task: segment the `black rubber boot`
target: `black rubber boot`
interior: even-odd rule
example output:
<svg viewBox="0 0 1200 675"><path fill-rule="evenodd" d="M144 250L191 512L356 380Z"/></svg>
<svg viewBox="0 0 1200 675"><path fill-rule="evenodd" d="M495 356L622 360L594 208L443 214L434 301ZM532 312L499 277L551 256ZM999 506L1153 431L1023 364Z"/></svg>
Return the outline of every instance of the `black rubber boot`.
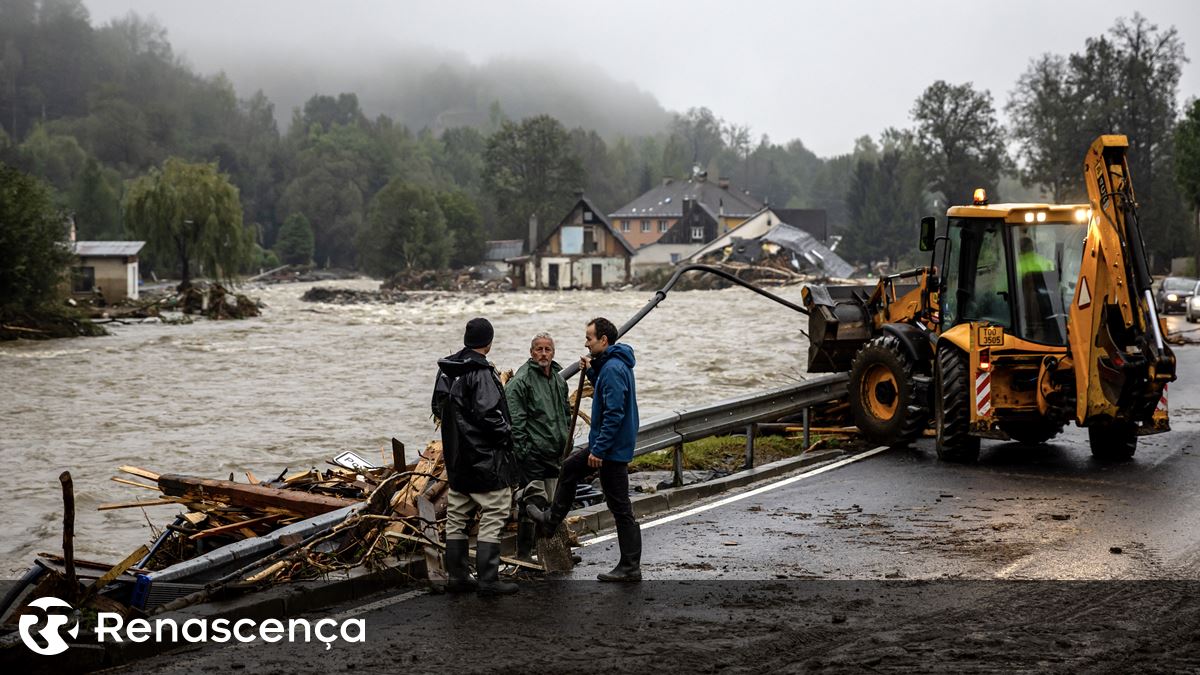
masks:
<svg viewBox="0 0 1200 675"><path fill-rule="evenodd" d="M620 552L620 559L618 564L610 573L601 573L596 577L602 582L640 582L642 578L640 566L641 548L641 537L640 526L637 522L626 525L617 525L617 535Z"/></svg>
<svg viewBox="0 0 1200 675"><path fill-rule="evenodd" d="M539 534L545 538L553 537L566 514L558 514L552 504L549 508L539 508L538 504L531 502L526 505L525 512L538 526Z"/></svg>
<svg viewBox="0 0 1200 675"><path fill-rule="evenodd" d="M477 590L478 586L477 582L470 576L468 568L468 539L450 539L446 542L445 565L449 578L445 586L446 591L453 593L471 592Z"/></svg>
<svg viewBox="0 0 1200 675"><path fill-rule="evenodd" d="M516 537L516 557L521 560L532 560L537 538L537 524L523 516L518 522Z"/></svg>
<svg viewBox="0 0 1200 675"><path fill-rule="evenodd" d="M476 566L478 577L478 594L486 596L512 594L519 590L517 584L499 580L500 547L498 543L479 541L476 548Z"/></svg>

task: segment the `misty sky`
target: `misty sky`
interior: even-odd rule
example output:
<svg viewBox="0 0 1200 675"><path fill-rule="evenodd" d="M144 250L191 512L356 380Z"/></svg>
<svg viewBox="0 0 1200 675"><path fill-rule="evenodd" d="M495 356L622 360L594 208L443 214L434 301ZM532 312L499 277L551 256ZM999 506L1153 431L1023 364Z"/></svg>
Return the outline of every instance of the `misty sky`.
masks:
<svg viewBox="0 0 1200 675"><path fill-rule="evenodd" d="M912 102L932 81L972 82L991 91L1000 109L1031 59L1045 52L1065 54L1082 50L1086 38L1104 33L1118 17L1138 11L1160 27L1176 26L1192 60L1200 47L1200 5L1193 0L1160 1L1072 0L805 2L708 1L662 2L607 0L600 2L398 2L345 0L335 3L298 0L85 0L97 25L132 11L157 17L165 25L174 48L203 74L225 69L237 83L253 83L256 56L292 54L299 69L313 59L360 61L415 48L457 54L479 64L503 56L587 62L654 95L669 110L708 106L727 121L750 125L756 136L767 132L775 143L797 138L823 157L850 151L854 138L893 126L908 126ZM1180 84L1181 103L1200 94L1200 64L1187 63Z"/></svg>

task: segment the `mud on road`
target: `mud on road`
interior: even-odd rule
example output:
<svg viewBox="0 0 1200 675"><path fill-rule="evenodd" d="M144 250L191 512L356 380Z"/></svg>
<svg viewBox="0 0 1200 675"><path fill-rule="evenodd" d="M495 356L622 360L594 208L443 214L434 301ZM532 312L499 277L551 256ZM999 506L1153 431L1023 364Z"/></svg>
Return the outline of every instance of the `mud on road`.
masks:
<svg viewBox="0 0 1200 675"><path fill-rule="evenodd" d="M823 581L702 582L696 581L617 586L582 582L526 583L519 597L495 599L425 595L364 615L368 630L366 644L259 644L197 650L159 657L116 672L188 673L224 669L262 674L312 672L576 672L580 673L717 672L1056 672L1067 673L1194 672L1200 669L1200 581L1171 582Z"/></svg>

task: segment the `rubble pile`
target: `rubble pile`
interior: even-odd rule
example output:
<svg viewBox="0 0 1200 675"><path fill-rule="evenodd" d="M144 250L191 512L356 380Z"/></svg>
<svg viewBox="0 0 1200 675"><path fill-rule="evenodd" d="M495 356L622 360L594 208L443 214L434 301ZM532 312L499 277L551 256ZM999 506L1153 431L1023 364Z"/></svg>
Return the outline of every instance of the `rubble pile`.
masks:
<svg viewBox="0 0 1200 675"><path fill-rule="evenodd" d="M507 277L487 279L479 268L469 267L461 270L412 270L401 272L384 281L381 287L381 291L408 290L435 290L485 293L512 290L512 281Z"/></svg>
<svg viewBox="0 0 1200 675"><path fill-rule="evenodd" d="M231 594L291 581L318 578L333 571L361 567L376 570L396 563L396 556L423 549L430 579L443 578L440 550L447 502L448 484L440 441L430 442L414 465L403 465L403 445L393 439L393 465L378 467L351 452L341 453L324 469L313 468L262 480L247 471L244 483L231 475L225 480L161 473L138 467L122 466L113 481L157 494L154 498L100 505L101 510L177 505L185 509L155 533L154 539L115 565L72 559L74 507L70 489L65 486L64 555L41 553L26 580L4 600L0 616L16 605L4 623L13 625L32 600L51 594L75 603L75 607L89 607L134 616L174 609ZM154 583L157 575L194 592L164 602L149 602L138 594L137 587ZM70 475L64 472L64 486L69 485ZM19 598L27 586L33 590Z"/></svg>
<svg viewBox="0 0 1200 675"><path fill-rule="evenodd" d="M176 309L187 314L206 316L211 319L241 319L258 316L262 313L258 302L245 295L231 292L218 283L199 283L188 287L178 294L166 300L162 305L164 309Z"/></svg>
<svg viewBox="0 0 1200 675"><path fill-rule="evenodd" d="M312 287L301 296L301 301L343 305L372 303L385 304L397 304L409 301L409 294L392 290L366 291L342 288Z"/></svg>

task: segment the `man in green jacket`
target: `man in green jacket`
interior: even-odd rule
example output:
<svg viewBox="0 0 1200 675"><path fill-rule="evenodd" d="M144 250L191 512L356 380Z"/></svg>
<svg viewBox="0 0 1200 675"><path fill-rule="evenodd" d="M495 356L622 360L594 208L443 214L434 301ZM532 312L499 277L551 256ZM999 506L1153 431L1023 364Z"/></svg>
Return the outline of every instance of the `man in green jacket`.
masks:
<svg viewBox="0 0 1200 675"><path fill-rule="evenodd" d="M553 338L546 333L540 333L531 340L530 358L506 384L505 395L511 415L513 447L520 466L525 487L517 492L518 509L517 558L529 559L536 543L536 525L525 514L524 504L532 502L546 509L555 491L567 438L570 412L567 399L568 386L559 374L562 365L554 361L555 349Z"/></svg>

